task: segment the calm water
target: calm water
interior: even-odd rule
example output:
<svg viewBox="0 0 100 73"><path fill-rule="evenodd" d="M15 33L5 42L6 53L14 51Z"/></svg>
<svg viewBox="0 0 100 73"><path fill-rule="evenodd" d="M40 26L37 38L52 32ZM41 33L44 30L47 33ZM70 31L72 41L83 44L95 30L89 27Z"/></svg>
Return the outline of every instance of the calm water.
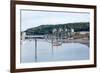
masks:
<svg viewBox="0 0 100 73"><path fill-rule="evenodd" d="M56 61L60 61L75 60L84 60L89 59L89 47L83 44L77 43L65 43L60 46L53 46L52 48L52 44L48 42L45 40L38 39L37 42L37 51L35 54L35 40L30 41L28 40L24 40L26 41L22 42L21 47L21 63L30 62L28 63L33 62L45 62Z"/></svg>

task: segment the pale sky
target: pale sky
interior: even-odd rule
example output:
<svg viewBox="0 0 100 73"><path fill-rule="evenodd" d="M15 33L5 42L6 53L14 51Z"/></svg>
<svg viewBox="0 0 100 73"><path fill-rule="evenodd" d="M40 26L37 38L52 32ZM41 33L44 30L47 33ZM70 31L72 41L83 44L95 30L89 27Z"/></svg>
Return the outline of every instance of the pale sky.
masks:
<svg viewBox="0 0 100 73"><path fill-rule="evenodd" d="M90 20L90 14L88 13L82 13L68 12L60 12L46 11L35 11L25 10L21 10L21 31L24 31L28 29L29 28L36 27L40 25L51 24L55 25L56 24L70 23L77 22L89 22Z"/></svg>

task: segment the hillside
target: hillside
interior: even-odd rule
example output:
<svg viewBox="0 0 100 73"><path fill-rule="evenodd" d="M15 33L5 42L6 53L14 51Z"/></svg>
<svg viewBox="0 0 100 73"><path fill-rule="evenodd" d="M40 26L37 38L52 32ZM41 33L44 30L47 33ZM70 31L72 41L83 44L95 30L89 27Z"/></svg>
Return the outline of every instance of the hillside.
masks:
<svg viewBox="0 0 100 73"><path fill-rule="evenodd" d="M44 24L46 25L41 25L37 27L30 28L23 32L26 32L27 35L38 35L51 34L53 29L56 28L57 29L62 28L63 30L67 28L68 29L73 28L75 32L82 31L89 31L89 22L80 22L76 23L72 23L60 24L52 25L54 24L46 24L48 25Z"/></svg>

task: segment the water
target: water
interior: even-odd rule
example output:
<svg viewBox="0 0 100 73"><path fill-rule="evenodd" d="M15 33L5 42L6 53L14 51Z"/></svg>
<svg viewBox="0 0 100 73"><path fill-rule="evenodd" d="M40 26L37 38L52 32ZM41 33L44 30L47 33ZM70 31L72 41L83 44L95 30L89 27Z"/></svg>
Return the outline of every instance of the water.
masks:
<svg viewBox="0 0 100 73"><path fill-rule="evenodd" d="M48 42L47 41L42 39L38 39L37 42L37 51L35 54L35 40L30 41L28 40L24 40L26 41L22 42L21 47L21 63L25 63L38 62L43 62L58 61L62 61L77 60L85 60L89 59L89 47L83 44L77 43L64 43L60 46L53 46L52 48L52 44Z"/></svg>

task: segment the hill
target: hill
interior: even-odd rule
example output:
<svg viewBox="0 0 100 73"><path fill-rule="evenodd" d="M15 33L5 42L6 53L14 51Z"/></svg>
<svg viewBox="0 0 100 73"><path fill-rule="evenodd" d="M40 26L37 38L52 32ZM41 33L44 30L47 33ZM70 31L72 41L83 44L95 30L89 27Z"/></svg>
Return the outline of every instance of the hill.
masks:
<svg viewBox="0 0 100 73"><path fill-rule="evenodd" d="M58 24L52 25L54 24L49 24L41 25L37 27L30 28L23 32L26 32L27 35L38 35L51 34L53 29L56 28L57 29L62 28L64 30L65 29L69 29L73 28L75 32L84 31L89 31L89 22L80 22L76 23L68 23L62 24Z"/></svg>

